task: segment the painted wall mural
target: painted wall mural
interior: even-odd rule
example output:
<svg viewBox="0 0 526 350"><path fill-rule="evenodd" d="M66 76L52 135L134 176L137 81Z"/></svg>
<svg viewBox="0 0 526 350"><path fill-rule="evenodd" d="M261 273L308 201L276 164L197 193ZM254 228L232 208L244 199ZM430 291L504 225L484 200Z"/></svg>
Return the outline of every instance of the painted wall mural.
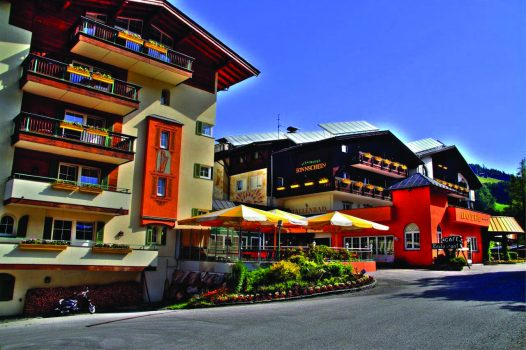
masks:
<svg viewBox="0 0 526 350"><path fill-rule="evenodd" d="M251 204L267 205L267 168L235 175L230 177L230 200L232 201Z"/></svg>

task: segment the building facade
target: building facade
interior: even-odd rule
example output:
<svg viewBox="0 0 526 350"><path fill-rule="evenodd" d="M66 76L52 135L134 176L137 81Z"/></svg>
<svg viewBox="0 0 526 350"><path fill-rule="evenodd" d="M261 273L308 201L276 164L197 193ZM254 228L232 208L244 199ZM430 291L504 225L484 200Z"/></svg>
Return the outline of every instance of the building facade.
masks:
<svg viewBox="0 0 526 350"><path fill-rule="evenodd" d="M175 268L176 240L188 228L177 226L177 220L191 216L195 209L210 210L212 204L214 153L213 127L215 123L217 93L260 72L166 0L113 0L43 1L23 0L19 1L0 1L2 64L7 67L0 102L3 107L1 139L5 151L2 156L3 202L0 208L0 273L15 277L9 300L0 300L0 316L22 312L24 294L28 288L100 284L118 281L143 281L150 301L162 299L165 281ZM20 241L28 238L67 241L69 247L60 253L21 249ZM95 243L125 245L132 249L122 255L97 253L92 247Z"/></svg>

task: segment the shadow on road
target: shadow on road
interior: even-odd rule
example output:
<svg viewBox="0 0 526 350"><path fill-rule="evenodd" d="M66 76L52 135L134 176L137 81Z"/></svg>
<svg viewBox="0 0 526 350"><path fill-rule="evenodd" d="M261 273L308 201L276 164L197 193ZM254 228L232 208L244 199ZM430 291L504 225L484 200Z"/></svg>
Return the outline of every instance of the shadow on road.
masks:
<svg viewBox="0 0 526 350"><path fill-rule="evenodd" d="M425 289L421 292L415 293L402 293L394 295L393 298L425 298L458 301L473 301L502 303L501 308L506 310L520 312L526 311L526 273L522 271L515 271L511 272L500 272L470 275L448 276L432 278L422 278L411 284Z"/></svg>

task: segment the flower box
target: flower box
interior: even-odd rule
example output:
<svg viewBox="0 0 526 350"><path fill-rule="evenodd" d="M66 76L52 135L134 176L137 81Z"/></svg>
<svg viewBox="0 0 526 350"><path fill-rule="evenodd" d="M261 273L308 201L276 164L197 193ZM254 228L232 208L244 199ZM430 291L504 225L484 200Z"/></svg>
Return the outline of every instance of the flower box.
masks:
<svg viewBox="0 0 526 350"><path fill-rule="evenodd" d="M364 153L363 156L364 157L369 159L373 157L371 153Z"/></svg>
<svg viewBox="0 0 526 350"><path fill-rule="evenodd" d="M104 136L104 137L108 136L108 131L99 129L88 128L90 129L85 130L89 133L93 135Z"/></svg>
<svg viewBox="0 0 526 350"><path fill-rule="evenodd" d="M43 244L20 243L19 243L18 248L18 249L26 251L62 251L68 248L68 245Z"/></svg>
<svg viewBox="0 0 526 350"><path fill-rule="evenodd" d="M123 32L119 32L118 35L118 37L134 43L141 45L145 42L144 41L140 36L129 33Z"/></svg>
<svg viewBox="0 0 526 350"><path fill-rule="evenodd" d="M67 70L67 72L85 77L90 77L90 72L85 70L82 68L77 67L70 65L68 65Z"/></svg>
<svg viewBox="0 0 526 350"><path fill-rule="evenodd" d="M168 49L162 46L159 46L160 44L149 42L145 42L144 45L146 47L153 50L157 51L162 54L166 54L168 51Z"/></svg>
<svg viewBox="0 0 526 350"><path fill-rule="evenodd" d="M341 180L342 183L346 184L350 184L353 182L349 179L344 178L344 179Z"/></svg>
<svg viewBox="0 0 526 350"><path fill-rule="evenodd" d="M113 84L114 83L114 79L110 77L106 76L105 76L101 74L94 73L92 76L92 79L95 80L109 84Z"/></svg>
<svg viewBox="0 0 526 350"><path fill-rule="evenodd" d="M119 254L123 255L128 254L132 252L132 248L120 248L100 247L92 247L92 253L97 254Z"/></svg>
<svg viewBox="0 0 526 350"><path fill-rule="evenodd" d="M63 121L63 122L60 123L60 127L64 129L68 129L76 131L80 131L80 132L84 130L84 127L81 125L80 124Z"/></svg>
<svg viewBox="0 0 526 350"><path fill-rule="evenodd" d="M51 187L56 190L75 191L79 189L79 186L73 183L61 182L56 182L52 184Z"/></svg>
<svg viewBox="0 0 526 350"><path fill-rule="evenodd" d="M97 186L82 186L79 188L79 192L91 194L99 194L103 192L103 190L101 187Z"/></svg>

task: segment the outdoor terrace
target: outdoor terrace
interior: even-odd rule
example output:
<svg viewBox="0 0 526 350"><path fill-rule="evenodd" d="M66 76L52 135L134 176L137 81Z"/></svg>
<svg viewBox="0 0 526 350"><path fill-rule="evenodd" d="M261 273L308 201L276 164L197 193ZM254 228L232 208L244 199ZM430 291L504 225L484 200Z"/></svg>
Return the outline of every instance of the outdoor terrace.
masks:
<svg viewBox="0 0 526 350"><path fill-rule="evenodd" d="M389 191L382 187L369 184L364 184L363 182L349 179L337 178L335 180L335 190L349 193L365 197L374 198L384 200L391 201L391 195Z"/></svg>
<svg viewBox="0 0 526 350"><path fill-rule="evenodd" d="M51 118L44 116L23 112L14 119L15 127L12 142L15 147L28 149L71 157L115 164L122 164L134 160L134 145L135 137L75 123L70 123L63 120Z"/></svg>
<svg viewBox="0 0 526 350"><path fill-rule="evenodd" d="M20 83L22 90L36 95L43 96L85 107L120 115L125 115L139 108L139 86L127 82L93 73L77 70L74 66L47 58L30 54L23 63L23 76Z"/></svg>
<svg viewBox="0 0 526 350"><path fill-rule="evenodd" d="M71 52L152 78L176 85L192 77L193 58L150 40L143 39L140 35L120 30L85 17L81 17L74 29Z"/></svg>

